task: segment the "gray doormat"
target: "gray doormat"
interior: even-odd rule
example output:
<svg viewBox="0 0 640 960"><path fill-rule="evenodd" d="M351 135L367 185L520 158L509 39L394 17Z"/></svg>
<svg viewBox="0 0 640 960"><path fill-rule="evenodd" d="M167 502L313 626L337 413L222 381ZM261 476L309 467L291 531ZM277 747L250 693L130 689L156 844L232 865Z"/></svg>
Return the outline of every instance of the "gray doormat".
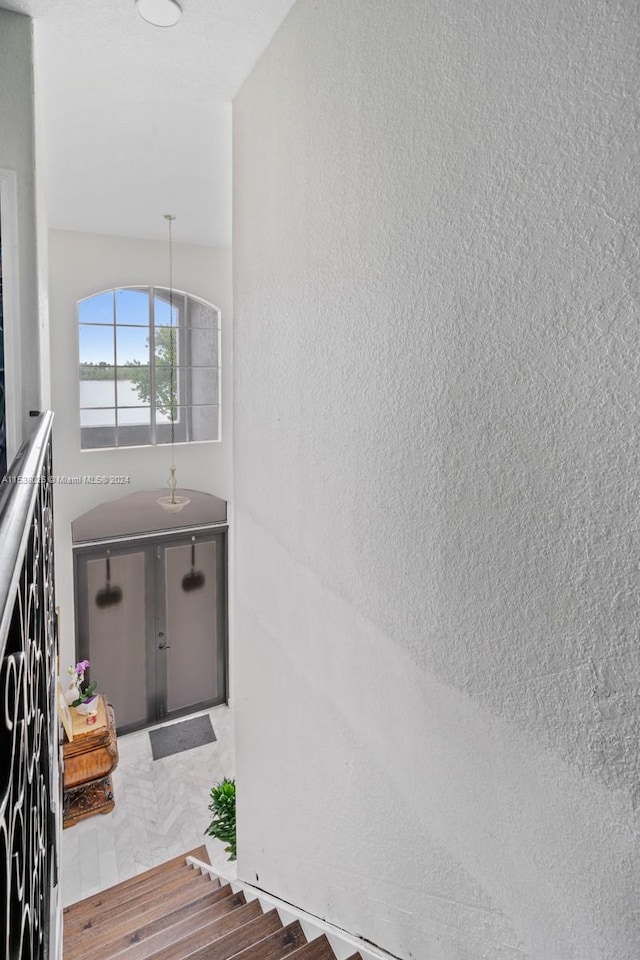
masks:
<svg viewBox="0 0 640 960"><path fill-rule="evenodd" d="M209 716L205 715L163 727L149 732L152 751L153 761L215 741L216 737Z"/></svg>

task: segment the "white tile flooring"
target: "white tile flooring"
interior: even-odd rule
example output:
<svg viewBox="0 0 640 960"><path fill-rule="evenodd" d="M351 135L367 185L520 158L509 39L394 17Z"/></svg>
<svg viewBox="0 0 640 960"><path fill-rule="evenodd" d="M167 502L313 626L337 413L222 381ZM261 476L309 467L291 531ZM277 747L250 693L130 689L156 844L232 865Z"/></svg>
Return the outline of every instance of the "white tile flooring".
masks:
<svg viewBox="0 0 640 960"><path fill-rule="evenodd" d="M222 843L203 834L211 819L208 806L211 787L225 776L234 777L235 764L233 714L228 706L218 706L208 711L217 741L159 760L152 760L148 729L118 738L119 764L113 775L115 808L110 814L93 816L62 832L61 875L63 905L68 905L175 856L206 843L212 863L228 874L233 872L234 864L228 862Z"/></svg>

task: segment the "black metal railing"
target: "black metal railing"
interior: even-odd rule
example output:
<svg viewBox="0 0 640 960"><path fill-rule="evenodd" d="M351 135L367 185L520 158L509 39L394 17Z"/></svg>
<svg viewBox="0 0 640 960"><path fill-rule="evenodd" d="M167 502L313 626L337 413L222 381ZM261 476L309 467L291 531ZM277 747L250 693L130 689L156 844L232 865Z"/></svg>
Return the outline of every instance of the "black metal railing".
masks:
<svg viewBox="0 0 640 960"><path fill-rule="evenodd" d="M9 960L48 960L52 933L52 892L57 885L57 848L59 805L56 788L58 766L55 704L57 642L53 579L53 530L51 464L51 413L42 414L32 437L21 447L5 479L0 484L0 957Z"/></svg>

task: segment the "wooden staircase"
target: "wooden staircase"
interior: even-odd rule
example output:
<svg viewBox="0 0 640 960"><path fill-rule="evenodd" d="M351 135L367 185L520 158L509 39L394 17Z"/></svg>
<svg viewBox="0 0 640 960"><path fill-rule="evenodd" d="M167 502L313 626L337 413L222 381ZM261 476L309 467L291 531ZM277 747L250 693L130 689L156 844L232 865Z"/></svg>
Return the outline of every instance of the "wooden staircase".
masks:
<svg viewBox="0 0 640 960"><path fill-rule="evenodd" d="M243 892L234 893L229 884L221 884L217 878L201 873L185 862L188 855L209 864L207 848L203 846L65 908L63 960L215 960L318 960L337 960L325 935L308 941L299 922L284 925L275 909L264 912L258 900L247 901ZM348 960L361 960L357 953Z"/></svg>

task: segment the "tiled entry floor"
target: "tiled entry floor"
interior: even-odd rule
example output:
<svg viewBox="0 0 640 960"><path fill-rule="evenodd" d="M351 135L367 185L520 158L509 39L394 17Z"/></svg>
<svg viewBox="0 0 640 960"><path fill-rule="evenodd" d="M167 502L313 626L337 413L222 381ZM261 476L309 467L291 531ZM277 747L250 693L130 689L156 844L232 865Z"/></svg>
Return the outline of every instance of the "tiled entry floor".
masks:
<svg viewBox="0 0 640 960"><path fill-rule="evenodd" d="M233 777L235 769L233 715L228 706L218 706L208 711L217 738L214 742L153 762L148 729L118 738L119 764L113 775L115 808L110 814L93 816L62 832L61 875L63 904L68 905L159 863L206 843L211 862L229 874L235 865L227 862L222 842L203 836L211 818L208 808L211 787L225 776Z"/></svg>

